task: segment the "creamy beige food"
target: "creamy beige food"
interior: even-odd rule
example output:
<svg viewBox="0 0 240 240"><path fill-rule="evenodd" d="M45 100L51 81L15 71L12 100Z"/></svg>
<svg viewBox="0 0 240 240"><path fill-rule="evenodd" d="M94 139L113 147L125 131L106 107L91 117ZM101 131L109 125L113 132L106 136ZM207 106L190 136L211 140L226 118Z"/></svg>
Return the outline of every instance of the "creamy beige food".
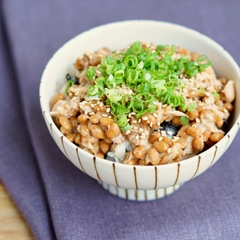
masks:
<svg viewBox="0 0 240 240"><path fill-rule="evenodd" d="M66 75L66 83L50 102L51 114L56 124L67 139L86 151L99 157L112 161L135 165L160 165L180 161L197 154L213 145L221 139L227 130L227 121L233 108L233 102L235 98L234 81L223 77L217 78L208 58L195 53L191 53L182 47L155 45L151 43L145 43L135 42L126 49L115 51L104 48L92 53L86 53L77 59L73 67Z"/></svg>

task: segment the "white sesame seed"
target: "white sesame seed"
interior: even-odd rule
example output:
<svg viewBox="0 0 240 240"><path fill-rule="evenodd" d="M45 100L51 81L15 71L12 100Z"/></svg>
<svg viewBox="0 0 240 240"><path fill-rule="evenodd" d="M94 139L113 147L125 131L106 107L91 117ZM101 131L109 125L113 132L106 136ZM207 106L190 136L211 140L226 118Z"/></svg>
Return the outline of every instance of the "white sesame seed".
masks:
<svg viewBox="0 0 240 240"><path fill-rule="evenodd" d="M151 121L150 123L150 127L152 127L153 123Z"/></svg>
<svg viewBox="0 0 240 240"><path fill-rule="evenodd" d="M161 137L160 136L158 140L161 141L162 141L163 138Z"/></svg>
<svg viewBox="0 0 240 240"><path fill-rule="evenodd" d="M108 117L108 115L106 114L102 114L103 117Z"/></svg>
<svg viewBox="0 0 240 240"><path fill-rule="evenodd" d="M109 107L108 109L107 107L106 112L109 113L111 109Z"/></svg>
<svg viewBox="0 0 240 240"><path fill-rule="evenodd" d="M130 129L129 131L128 129L125 133L125 135L127 135L131 133Z"/></svg>
<svg viewBox="0 0 240 240"><path fill-rule="evenodd" d="M136 120L132 120L132 123L137 123L137 121Z"/></svg>
<svg viewBox="0 0 240 240"><path fill-rule="evenodd" d="M139 139L139 135L137 135L136 137L137 141Z"/></svg>
<svg viewBox="0 0 240 240"><path fill-rule="evenodd" d="M138 123L141 123L141 119L140 120L139 118Z"/></svg>
<svg viewBox="0 0 240 240"><path fill-rule="evenodd" d="M139 132L143 132L144 131L143 128L139 128Z"/></svg>
<svg viewBox="0 0 240 240"><path fill-rule="evenodd" d="M162 136L166 136L166 132L162 130L161 132Z"/></svg>
<svg viewBox="0 0 240 240"><path fill-rule="evenodd" d="M89 115L94 115L95 113L94 112L90 112Z"/></svg>
<svg viewBox="0 0 240 240"><path fill-rule="evenodd" d="M140 136L141 139L145 139L147 137L143 135Z"/></svg>
<svg viewBox="0 0 240 240"><path fill-rule="evenodd" d="M148 118L147 116L143 116L145 117L141 117L143 118L141 119L145 121L149 119Z"/></svg>
<svg viewBox="0 0 240 240"><path fill-rule="evenodd" d="M198 118L196 118L196 122L199 123L200 123L200 119Z"/></svg>
<svg viewBox="0 0 240 240"><path fill-rule="evenodd" d="M171 153L172 149L170 148L168 148L167 153Z"/></svg>
<svg viewBox="0 0 240 240"><path fill-rule="evenodd" d="M174 142L180 139L178 138L180 137L175 136L174 136L172 140Z"/></svg>
<svg viewBox="0 0 240 240"><path fill-rule="evenodd" d="M155 113L152 115L157 118L159 116Z"/></svg>
<svg viewBox="0 0 240 240"><path fill-rule="evenodd" d="M169 135L172 135L172 131L167 131L168 136Z"/></svg>
<svg viewBox="0 0 240 240"><path fill-rule="evenodd" d="M210 92L206 92L205 94L206 96L210 96Z"/></svg>

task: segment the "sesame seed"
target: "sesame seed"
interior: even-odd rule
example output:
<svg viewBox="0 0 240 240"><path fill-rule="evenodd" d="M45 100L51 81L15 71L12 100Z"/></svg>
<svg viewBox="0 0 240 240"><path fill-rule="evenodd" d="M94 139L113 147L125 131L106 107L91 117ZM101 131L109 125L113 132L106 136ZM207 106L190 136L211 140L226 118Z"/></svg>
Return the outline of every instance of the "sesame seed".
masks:
<svg viewBox="0 0 240 240"><path fill-rule="evenodd" d="M125 133L125 135L127 135L131 133L130 129L129 131L128 129Z"/></svg>
<svg viewBox="0 0 240 240"><path fill-rule="evenodd" d="M180 137L175 136L174 136L172 140L174 142L180 139L178 138Z"/></svg>
<svg viewBox="0 0 240 240"><path fill-rule="evenodd" d="M138 123L141 123L141 119L140 120L139 118Z"/></svg>
<svg viewBox="0 0 240 240"><path fill-rule="evenodd" d="M159 116L155 113L152 115L157 118Z"/></svg>
<svg viewBox="0 0 240 240"><path fill-rule="evenodd" d="M210 96L210 92L206 92L205 94L206 96Z"/></svg>
<svg viewBox="0 0 240 240"><path fill-rule="evenodd" d="M103 117L108 117L108 115L106 114L102 114Z"/></svg>
<svg viewBox="0 0 240 240"><path fill-rule="evenodd" d="M143 132L144 131L143 128L139 128L139 132Z"/></svg>
<svg viewBox="0 0 240 240"><path fill-rule="evenodd" d="M167 153L171 153L172 149L170 148L168 148Z"/></svg>
<svg viewBox="0 0 240 240"><path fill-rule="evenodd" d="M166 132L162 130L161 132L162 136L166 136Z"/></svg>
<svg viewBox="0 0 240 240"><path fill-rule="evenodd" d="M172 135L172 131L167 131L168 136L169 135Z"/></svg>
<svg viewBox="0 0 240 240"><path fill-rule="evenodd" d="M160 136L158 140L161 141L162 141L163 138L161 137Z"/></svg>
<svg viewBox="0 0 240 240"><path fill-rule="evenodd" d="M147 137L143 135L140 136L141 139L145 139Z"/></svg>
<svg viewBox="0 0 240 240"><path fill-rule="evenodd" d="M196 122L199 123L200 123L200 119L198 118L196 118Z"/></svg>
<svg viewBox="0 0 240 240"><path fill-rule="evenodd" d="M132 123L137 123L137 121L136 120L132 120Z"/></svg>
<svg viewBox="0 0 240 240"><path fill-rule="evenodd" d="M139 139L139 135L137 135L136 137L137 141Z"/></svg>
<svg viewBox="0 0 240 240"><path fill-rule="evenodd" d="M94 112L90 112L89 115L91 115L96 114Z"/></svg>
<svg viewBox="0 0 240 240"><path fill-rule="evenodd" d="M143 118L141 119L145 121L149 119L148 118L147 116L143 116L145 117L141 117Z"/></svg>
<svg viewBox="0 0 240 240"><path fill-rule="evenodd" d="M109 113L111 109L109 107L108 109L107 107L106 112Z"/></svg>
<svg viewBox="0 0 240 240"><path fill-rule="evenodd" d="M152 127L153 123L151 121L150 123L150 127Z"/></svg>

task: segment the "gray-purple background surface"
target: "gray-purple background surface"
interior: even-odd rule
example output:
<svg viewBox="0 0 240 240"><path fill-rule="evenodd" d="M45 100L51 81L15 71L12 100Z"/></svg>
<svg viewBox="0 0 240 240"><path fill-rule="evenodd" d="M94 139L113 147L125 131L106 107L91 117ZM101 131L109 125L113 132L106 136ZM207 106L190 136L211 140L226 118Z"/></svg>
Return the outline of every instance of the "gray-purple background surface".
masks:
<svg viewBox="0 0 240 240"><path fill-rule="evenodd" d="M44 67L51 56L64 42L87 29L102 24L114 21L130 19L150 19L167 21L184 25L197 30L216 40L240 63L240 0L184 0L178 1L144 0L85 0L60 0L1 0L0 5L1 29L0 44L0 177L25 216L33 231L36 238L44 240L53 239L69 240L78 239L184 239L213 239L240 240L240 134L238 134L232 145L220 160L211 169L195 179L187 183L178 191L165 199L143 203L132 202L116 198L101 188L96 181L85 175L66 160L49 135L41 114L38 95L39 81Z"/></svg>

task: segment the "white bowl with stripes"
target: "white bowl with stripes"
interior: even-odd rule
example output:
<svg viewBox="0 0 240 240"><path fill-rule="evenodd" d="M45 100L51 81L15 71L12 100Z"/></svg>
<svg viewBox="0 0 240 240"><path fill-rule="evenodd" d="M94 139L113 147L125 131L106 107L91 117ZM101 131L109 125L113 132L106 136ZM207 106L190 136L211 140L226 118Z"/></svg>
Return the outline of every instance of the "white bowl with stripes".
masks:
<svg viewBox="0 0 240 240"><path fill-rule="evenodd" d="M105 46L111 49L120 49L125 47L135 41L141 41L152 42L156 44L173 44L207 55L211 60L217 75L226 77L235 81L236 89L236 102L240 102L240 71L238 66L231 56L218 44L204 35L185 27L170 23L146 20L132 20L103 25L82 33L69 41L58 50L49 61L42 75L40 86L40 102L43 114L46 124L53 139L66 157L70 161L78 168L91 177L99 181L106 190L122 198L133 200L151 200L161 198L172 193L179 188L179 186L199 175L211 167L218 160L231 144L240 126L240 105L236 103L230 125L230 129L223 139L212 147L198 155L182 161L165 165L155 166L132 166L113 162L99 158L84 151L69 141L59 130L54 123L50 115L50 109L49 104L50 100L56 92L56 88L65 82L64 77L70 65L74 63L76 58L87 52L95 51Z"/></svg>

